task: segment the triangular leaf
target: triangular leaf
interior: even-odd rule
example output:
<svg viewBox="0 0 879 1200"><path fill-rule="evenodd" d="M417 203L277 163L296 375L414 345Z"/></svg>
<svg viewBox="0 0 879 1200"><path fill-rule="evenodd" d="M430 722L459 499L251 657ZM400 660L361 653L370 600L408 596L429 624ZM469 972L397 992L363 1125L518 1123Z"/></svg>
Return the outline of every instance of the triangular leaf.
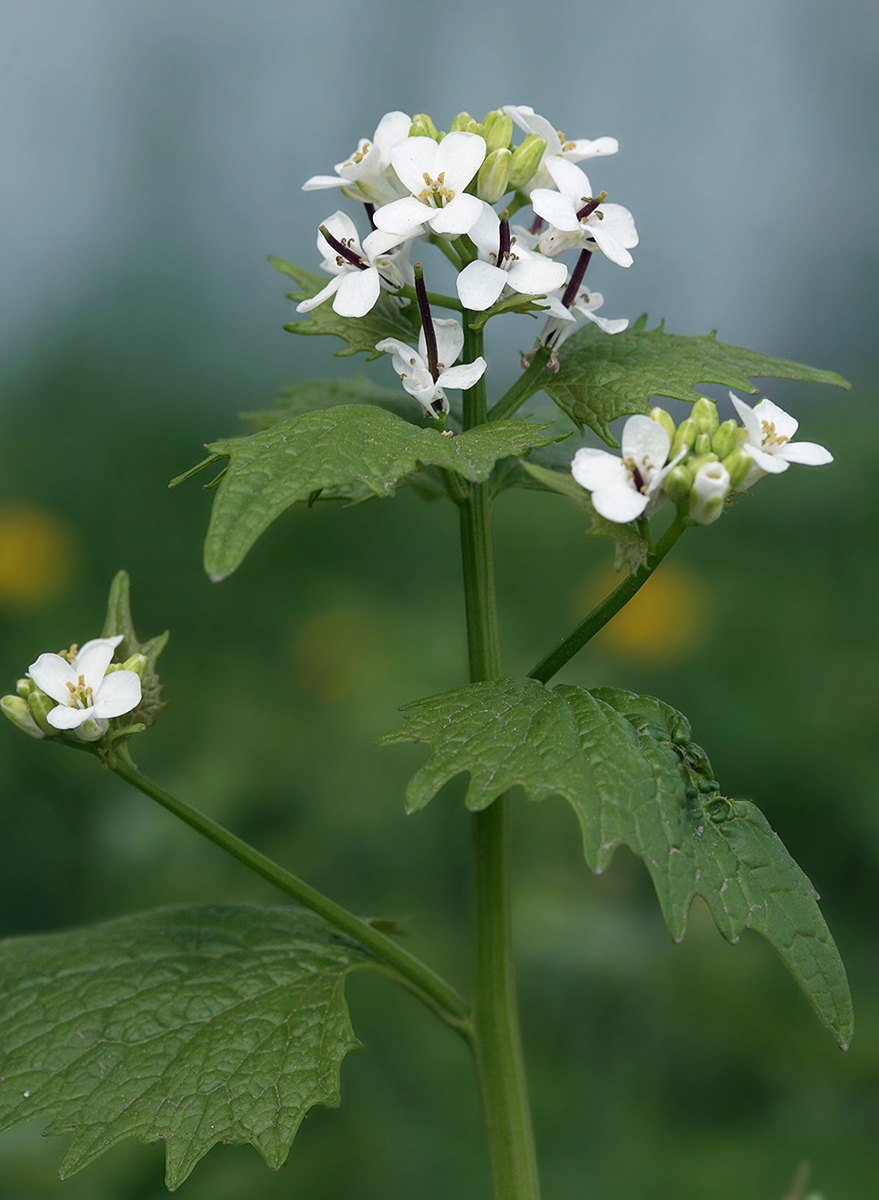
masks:
<svg viewBox="0 0 879 1200"><path fill-rule="evenodd" d="M788 965L819 1017L845 1048L854 1027L845 970L816 902L815 890L753 804L722 797L704 752L692 740L687 719L662 702L611 689L587 690L564 684L550 690L530 678L476 684L406 706L404 727L381 740L386 744L407 741L428 742L435 752L411 780L405 800L410 811L423 807L446 782L465 770L471 775L465 803L473 810L483 809L516 784L537 801L557 793L570 802L580 822L586 861L596 873L605 869L618 845L625 844L646 862L672 937L682 938L693 897L703 895L722 935L733 942L748 927L765 937Z"/></svg>
<svg viewBox="0 0 879 1200"><path fill-rule="evenodd" d="M271 1168L283 1164L300 1121L311 1106L339 1104L339 1067L346 1052L357 1047L343 996L345 974L370 962L369 952L331 930L317 916L295 909L231 904L160 909L79 931L0 942L0 1132L46 1114L55 1114L47 1133L74 1132L61 1167L62 1177L72 1174L125 1137L166 1141L166 1185L175 1190L213 1145L253 1143Z"/></svg>
<svg viewBox="0 0 879 1200"><path fill-rule="evenodd" d="M161 682L155 668L156 660L168 642L169 635L167 631L144 642L138 641L133 627L130 605L130 580L126 571L120 570L113 579L110 590L106 617L101 637L111 637L121 634L123 639L116 651L114 658L120 662L138 653L143 654L148 661L142 680L142 698L137 708L114 721L112 727L122 728L140 724L148 728L152 725L157 714L166 704L160 700ZM120 739L115 738L117 746Z"/></svg>
<svg viewBox="0 0 879 1200"><path fill-rule="evenodd" d="M284 328L293 333L305 335L331 334L343 340L347 345L337 352L337 356L348 356L364 350L371 360L382 356L375 348L378 342L391 336L409 344L416 342L420 327L417 306L402 307L383 291L378 301L370 312L359 318L341 317L335 312L329 299L296 322L285 324ZM291 277L299 284L301 290L288 297L296 303L312 297L327 285L328 279L311 273L282 259L272 257L268 260L278 271Z"/></svg>
<svg viewBox="0 0 879 1200"><path fill-rule="evenodd" d="M500 421L448 437L438 429L416 427L388 412L375 407L342 405L328 410L307 413L276 424L249 437L229 439L209 445L208 450L230 460L217 490L205 545L205 570L217 582L236 569L258 537L291 504L308 500L324 490L355 487L358 498L391 496L399 482L422 466L438 465L475 482L487 481L497 459L521 454L552 439L542 436L543 427L524 420Z"/></svg>
<svg viewBox="0 0 879 1200"><path fill-rule="evenodd" d="M581 429L588 424L607 444L616 445L608 425L618 417L649 412L654 395L692 402L697 384L718 384L750 393L756 392L750 381L755 378L787 378L848 388L850 384L837 374L719 342L714 333L693 338L664 333L664 322L651 331L646 329L647 316L642 316L630 329L610 337L590 323L567 340L558 353L560 370L543 375L542 387Z"/></svg>

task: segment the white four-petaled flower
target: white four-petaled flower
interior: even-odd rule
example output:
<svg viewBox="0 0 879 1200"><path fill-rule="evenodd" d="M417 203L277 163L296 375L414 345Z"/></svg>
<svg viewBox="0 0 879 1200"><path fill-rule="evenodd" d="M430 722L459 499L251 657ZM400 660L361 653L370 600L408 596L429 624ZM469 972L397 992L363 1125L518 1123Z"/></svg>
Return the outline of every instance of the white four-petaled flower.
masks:
<svg viewBox="0 0 879 1200"><path fill-rule="evenodd" d="M399 111L394 111L384 115L377 128L373 140L361 139L356 150L347 161L335 165L336 176L312 176L303 186L303 190L317 190L338 187L350 198L376 204L385 204L406 194L407 189L401 185L391 165L390 155L392 148L408 137L411 121L408 115Z"/></svg>
<svg viewBox="0 0 879 1200"><path fill-rule="evenodd" d="M765 397L752 408L730 392L730 398L747 432L747 439L742 448L753 461L753 466L737 490L745 490L766 473L783 473L791 463L811 465L824 465L833 461L832 455L823 446L808 442L791 442L798 428L798 421Z"/></svg>
<svg viewBox="0 0 879 1200"><path fill-rule="evenodd" d="M450 410L444 387L469 389L483 375L487 364L482 356L467 364L453 366L463 346L464 338L462 327L453 319L436 319L433 323L437 347L437 378L430 371L426 338L422 328L417 351L395 338L384 339L376 345L376 349L393 355L392 364L405 390L417 400L425 415L434 419Z"/></svg>
<svg viewBox="0 0 879 1200"><path fill-rule="evenodd" d="M323 258L321 268L335 276L319 293L297 305L297 312L307 313L333 296L333 310L343 317L361 317L372 309L379 297L382 285L389 289L396 289L404 283L404 277L389 251L398 246L402 240L399 236L376 230L369 234L361 244L353 221L343 211L338 211L324 221L324 226L333 238L355 256L361 265L346 258L318 232L317 245Z"/></svg>
<svg viewBox="0 0 879 1200"><path fill-rule="evenodd" d="M610 137L602 137L593 140L585 139L569 140L546 119L538 114L529 106L518 106L506 105L503 110L519 128L528 134L534 134L545 139L546 148L536 171L528 185L521 190L528 195L536 188L552 188L553 180L547 168L548 160L559 157L573 164L588 158L615 154L619 149L617 139Z"/></svg>
<svg viewBox="0 0 879 1200"><path fill-rule="evenodd" d="M652 502L661 500L662 493L657 494L664 478L685 452L666 464L671 444L668 433L658 422L647 416L637 414L627 420L622 432L620 457L599 449L581 448L575 455L570 469L577 483L591 492L592 505L600 515L613 522L627 523L645 514Z"/></svg>
<svg viewBox="0 0 879 1200"><path fill-rule="evenodd" d="M140 677L132 670L108 671L115 649L123 641L121 635L90 640L71 656L48 653L41 654L28 670L30 677L41 691L57 702L57 707L50 710L46 718L49 724L61 731L76 730L78 738L87 741L97 740L108 730L109 719L130 712L140 703L142 693Z"/></svg>
<svg viewBox="0 0 879 1200"><path fill-rule="evenodd" d="M559 191L538 188L532 192L531 201L534 212L549 222L551 229L540 238L539 247L540 251L553 257L579 244L585 239L592 242L612 261L626 268L634 261L628 251L638 244L639 239L631 212L621 205L596 202L588 178L582 170L572 163L558 157L546 159L546 166Z"/></svg>
<svg viewBox="0 0 879 1200"><path fill-rule="evenodd" d="M435 233L456 237L469 232L483 211L483 201L464 191L485 159L486 143L478 134L456 131L445 136L439 144L431 137L409 137L391 150L391 161L397 176L410 194L376 210L373 218L378 229L404 236L415 236L429 226Z"/></svg>
<svg viewBox="0 0 879 1200"><path fill-rule="evenodd" d="M465 308L476 311L485 311L500 297L505 287L520 294L541 295L562 287L567 276L566 266L533 252L522 245L516 233L512 233L508 252L499 259L500 219L490 206L486 205L469 234L480 257L466 266L457 277L456 285L459 297Z"/></svg>

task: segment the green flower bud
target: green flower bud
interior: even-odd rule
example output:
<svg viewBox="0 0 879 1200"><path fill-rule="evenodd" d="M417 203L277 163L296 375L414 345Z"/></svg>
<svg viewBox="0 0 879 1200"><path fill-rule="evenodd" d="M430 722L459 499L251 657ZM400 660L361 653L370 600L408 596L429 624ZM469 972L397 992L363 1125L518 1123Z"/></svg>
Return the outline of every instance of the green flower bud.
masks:
<svg viewBox="0 0 879 1200"><path fill-rule="evenodd" d="M487 144L487 155L498 149L509 149L512 138L513 128L512 119L500 110L494 110L487 114L482 124L482 134Z"/></svg>
<svg viewBox="0 0 879 1200"><path fill-rule="evenodd" d="M693 446L693 450L694 454L701 457L712 452L712 443L711 438L707 432L699 432L696 437Z"/></svg>
<svg viewBox="0 0 879 1200"><path fill-rule="evenodd" d="M124 670L133 671L143 681L148 663L147 657L140 653L136 653L120 664L110 664L107 670L107 674L117 670Z"/></svg>
<svg viewBox="0 0 879 1200"><path fill-rule="evenodd" d="M719 426L719 419L715 402L706 397L700 397L693 405L691 416L698 423L700 431L712 437Z"/></svg>
<svg viewBox="0 0 879 1200"><path fill-rule="evenodd" d="M470 125L476 123L469 113L465 112L460 112L453 120L450 127L450 131L470 131Z"/></svg>
<svg viewBox="0 0 879 1200"><path fill-rule="evenodd" d="M711 451L702 455L693 457L688 460L687 466L695 478L695 476L701 468L707 464L718 462L718 456Z"/></svg>
<svg viewBox="0 0 879 1200"><path fill-rule="evenodd" d="M686 418L678 427L673 440L669 457L673 459L683 448L688 451L692 449L697 435L700 431L697 422L691 418Z"/></svg>
<svg viewBox="0 0 879 1200"><path fill-rule="evenodd" d="M676 427L673 420L668 412L660 407L654 407L649 414L650 418L659 423L668 434L670 441L674 440L676 432Z"/></svg>
<svg viewBox="0 0 879 1200"><path fill-rule="evenodd" d="M723 459L723 464L730 476L730 486L733 491L740 487L753 466L753 460L743 449L737 448Z"/></svg>
<svg viewBox="0 0 879 1200"><path fill-rule="evenodd" d="M0 700L0 708L5 716L25 734L36 739L42 739L46 736L34 720L30 712L27 700L20 695L5 695Z"/></svg>
<svg viewBox="0 0 879 1200"><path fill-rule="evenodd" d="M416 114L413 118L409 133L409 137L423 136L430 137L437 141L440 141L440 135L430 116L426 114Z"/></svg>
<svg viewBox="0 0 879 1200"><path fill-rule="evenodd" d="M722 513L725 499L730 487L730 477L724 465L717 461L705 463L695 474L689 505L688 514L695 523L705 525L713 523Z"/></svg>
<svg viewBox="0 0 879 1200"><path fill-rule="evenodd" d="M739 426L735 420L731 419L720 424L712 439L712 449L722 461L736 448L736 439Z"/></svg>
<svg viewBox="0 0 879 1200"><path fill-rule="evenodd" d="M512 155L509 149L500 148L493 151L487 156L479 170L476 179L476 196L489 204L495 204L509 189L509 183Z"/></svg>
<svg viewBox="0 0 879 1200"><path fill-rule="evenodd" d="M44 735L51 737L56 736L60 732L48 723L47 716L56 706L56 702L40 690L36 688L27 698L27 703L31 716Z"/></svg>
<svg viewBox="0 0 879 1200"><path fill-rule="evenodd" d="M27 698L36 688L35 683L29 677L25 677L18 680L16 684L16 691L19 697Z"/></svg>
<svg viewBox="0 0 879 1200"><path fill-rule="evenodd" d="M661 487L677 507L688 503L693 483L692 473L683 464L679 464L670 471L665 477Z"/></svg>
<svg viewBox="0 0 879 1200"><path fill-rule="evenodd" d="M517 190L525 186L533 177L539 166L546 148L546 140L535 134L529 134L520 145L513 152L510 180L510 189Z"/></svg>

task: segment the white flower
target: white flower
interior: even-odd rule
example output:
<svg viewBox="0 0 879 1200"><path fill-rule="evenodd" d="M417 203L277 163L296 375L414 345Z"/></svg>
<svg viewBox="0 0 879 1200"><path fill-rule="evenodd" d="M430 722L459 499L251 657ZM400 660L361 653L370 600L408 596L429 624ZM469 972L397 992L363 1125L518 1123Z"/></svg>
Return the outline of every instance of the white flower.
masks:
<svg viewBox="0 0 879 1200"><path fill-rule="evenodd" d="M395 111L384 115L376 130L373 141L361 139L356 150L347 161L335 165L336 176L312 176L303 186L303 190L315 190L340 187L349 198L375 204L385 204L406 194L407 189L401 185L391 166L390 153L394 146L407 139L412 119L405 113Z"/></svg>
<svg viewBox="0 0 879 1200"><path fill-rule="evenodd" d="M631 213L621 205L596 202L588 178L580 168L557 156L546 160L546 167L559 190L536 189L532 192L531 201L534 212L549 222L551 229L542 236L539 245L541 252L553 256L577 245L585 238L593 241L608 258L624 267L630 266L633 260L628 250L638 244L639 239Z"/></svg>
<svg viewBox="0 0 879 1200"><path fill-rule="evenodd" d="M450 411L444 387L469 388L483 375L487 364L481 355L471 363L453 366L463 346L464 338L461 326L453 319L436 319L433 323L437 347L437 373L435 378L429 366L427 343L423 328L420 334L417 351L394 338L385 339L376 345L376 350L393 354L392 362L405 390L417 400L425 415L433 419Z"/></svg>
<svg viewBox="0 0 879 1200"><path fill-rule="evenodd" d="M833 456L823 446L808 442L793 443L792 439L798 428L798 421L765 397L753 408L730 392L730 398L747 432L747 438L742 448L753 461L753 466L737 490L745 490L765 474L783 473L792 462L811 465L824 465L833 461Z"/></svg>
<svg viewBox="0 0 879 1200"><path fill-rule="evenodd" d="M730 488L730 474L722 462L709 462L703 464L696 473L690 495L688 512L690 517L695 523L703 525L711 524L721 516L725 500Z"/></svg>
<svg viewBox="0 0 879 1200"><path fill-rule="evenodd" d="M542 137L546 143L546 150L532 179L522 191L529 196L535 188L551 188L554 182L547 168L549 158L560 157L569 162L574 163L593 157L615 154L619 148L616 138L602 137L594 140L584 139L570 141L545 118L535 113L530 106L508 106L503 107L503 112L511 118L516 125L526 133Z"/></svg>
<svg viewBox="0 0 879 1200"><path fill-rule="evenodd" d="M324 221L324 227L357 261L352 263L327 241L322 232L318 232L317 245L323 257L321 268L335 276L318 294L297 305L297 312L307 313L334 295L333 310L345 317L361 317L371 310L378 299L383 284L387 289L398 288L404 282L403 276L388 251L400 244L401 237L376 230L368 235L361 246L353 221L343 211L338 211Z"/></svg>
<svg viewBox="0 0 879 1200"><path fill-rule="evenodd" d="M377 209L373 218L378 229L404 236L413 236L422 232L427 225L436 233L454 237L468 233L482 213L484 202L464 191L485 159L486 143L480 135L464 132L451 132L438 143L431 137L411 137L394 147L391 153L391 162L400 180L411 194Z"/></svg>
<svg viewBox="0 0 879 1200"><path fill-rule="evenodd" d="M498 299L506 286L512 291L529 295L541 295L563 286L567 276L567 269L564 264L555 262L524 247L514 232L509 238L509 249L500 257L501 222L493 209L486 205L469 233L480 257L469 264L459 273L456 283L458 295L465 308L476 311L485 311Z"/></svg>
<svg viewBox="0 0 879 1200"><path fill-rule="evenodd" d="M140 677L133 671L125 670L108 671L115 649L122 640L122 635L109 638L99 638L88 641L79 650L65 656L45 652L30 666L28 674L38 687L58 704L47 716L48 723L58 730L77 730L77 736L86 741L98 740L109 728L109 719L130 712L140 703L142 693Z"/></svg>
<svg viewBox="0 0 879 1200"><path fill-rule="evenodd" d="M600 515L613 522L626 523L644 515L649 505L656 507L663 497L658 491L665 476L687 451L683 451L674 460L666 465L671 443L668 433L658 422L644 415L635 415L627 420L622 432L620 458L606 451L584 447L575 454L571 468L574 480L592 493L592 504Z"/></svg>

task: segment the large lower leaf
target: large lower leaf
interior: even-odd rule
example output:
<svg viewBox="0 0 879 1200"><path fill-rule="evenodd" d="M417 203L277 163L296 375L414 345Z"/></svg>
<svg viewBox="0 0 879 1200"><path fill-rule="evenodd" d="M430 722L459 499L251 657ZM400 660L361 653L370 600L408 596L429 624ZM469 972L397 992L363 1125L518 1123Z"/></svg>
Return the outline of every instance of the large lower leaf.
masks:
<svg viewBox="0 0 879 1200"><path fill-rule="evenodd" d="M681 714L659 701L612 689L585 690L568 684L549 689L529 678L476 684L406 706L404 727L382 739L386 743L409 741L429 743L435 751L410 782L405 800L410 811L422 808L446 782L465 770L471 775L465 803L473 810L483 809L516 784L536 801L558 793L572 805L580 823L586 861L596 873L605 869L618 845L625 844L643 859L651 875L669 931L677 941L683 937L693 896L703 896L723 937L735 942L745 927L760 933L785 960L816 1012L844 1047L849 1043L854 1025L845 970L816 902L817 893L754 805L722 796L703 750L692 741L689 723Z"/></svg>
<svg viewBox="0 0 879 1200"><path fill-rule="evenodd" d="M72 1174L124 1137L166 1141L166 1185L175 1189L216 1143L253 1143L271 1168L280 1167L306 1111L315 1104L334 1106L339 1103L339 1067L346 1052L357 1047L343 995L345 973L371 962L367 951L330 930L317 916L291 908L220 905L160 909L84 930L0 942L0 1131L44 1115L55 1115L46 1133L74 1132L61 1167L62 1177Z"/></svg>
<svg viewBox="0 0 879 1200"><path fill-rule="evenodd" d="M359 318L342 317L336 314L330 298L299 320L283 327L290 332L306 335L331 334L345 341L345 347L337 352L337 356L348 356L364 350L371 360L382 356L375 348L378 342L389 337L397 338L408 344L414 344L417 340L420 325L417 306L402 307L386 293L382 294L371 312ZM316 275L279 258L270 258L271 264L280 272L294 279L301 290L289 298L298 303L315 295L327 284L329 278Z"/></svg>
<svg viewBox="0 0 879 1200"><path fill-rule="evenodd" d="M696 337L686 337L664 333L664 322L651 331L646 328L647 316L641 316L629 330L609 337L591 323L568 339L558 353L560 368L556 374L545 373L541 386L581 429L587 424L610 445L617 445L609 430L610 422L622 416L649 412L651 397L658 396L694 401L694 390L699 384L712 383L753 393L752 378L785 378L846 387L851 386L837 374L719 342L714 333Z"/></svg>
<svg viewBox="0 0 879 1200"><path fill-rule="evenodd" d="M399 482L422 466L440 466L475 482L487 481L497 459L523 453L552 439L542 436L543 427L524 420L500 421L450 436L431 428L419 428L378 407L341 405L328 410L312 412L277 423L253 435L216 442L208 447L214 457L203 464L229 459L217 489L204 550L205 569L215 582L235 571L257 538L292 503L308 500L321 490L357 487L364 496L391 496Z"/></svg>

